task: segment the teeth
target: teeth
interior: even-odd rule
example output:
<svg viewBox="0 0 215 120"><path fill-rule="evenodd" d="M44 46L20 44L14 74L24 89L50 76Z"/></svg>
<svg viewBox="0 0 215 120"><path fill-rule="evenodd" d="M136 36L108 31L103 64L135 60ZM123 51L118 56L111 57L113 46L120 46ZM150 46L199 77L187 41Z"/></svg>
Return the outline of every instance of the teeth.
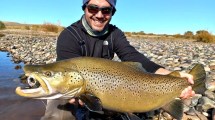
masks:
<svg viewBox="0 0 215 120"><path fill-rule="evenodd" d="M98 23L104 23L101 21L96 21L98 20L94 21Z"/></svg>
<svg viewBox="0 0 215 120"><path fill-rule="evenodd" d="M103 24L103 21L99 20L101 21L97 20L95 20L93 21L97 24Z"/></svg>

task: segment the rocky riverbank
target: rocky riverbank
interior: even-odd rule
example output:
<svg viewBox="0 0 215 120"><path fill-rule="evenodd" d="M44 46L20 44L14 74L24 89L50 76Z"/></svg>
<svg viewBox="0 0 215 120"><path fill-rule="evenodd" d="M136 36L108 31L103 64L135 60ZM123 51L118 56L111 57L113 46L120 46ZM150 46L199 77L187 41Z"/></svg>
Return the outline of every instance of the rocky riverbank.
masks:
<svg viewBox="0 0 215 120"><path fill-rule="evenodd" d="M190 99L184 101L185 104L184 111L185 112L184 119L200 120L203 119L210 119L214 116L215 108L215 87L209 87L215 84L214 79L215 81L215 44L211 44L201 43L193 41L180 40L174 41L176 40L164 40L142 39L135 39L129 38L130 43L139 51L149 58L153 61L171 70L188 71L193 67L195 63L199 63L203 64L207 73L207 80L206 85L209 90L206 91L202 94L197 94L194 98ZM57 36L31 35L32 34L24 35L7 33L5 36L0 38L0 51L8 51L12 55L14 62L23 62L27 64L42 64L51 63L55 61L56 57L56 52L55 52ZM164 111L162 115L171 120L171 117L166 113Z"/></svg>
<svg viewBox="0 0 215 120"><path fill-rule="evenodd" d="M41 64L54 62L56 58L55 47L56 49L56 37L50 37L25 35L23 35L9 34L4 37L0 38L0 50L3 51L7 51L12 55L14 63L15 62L23 62L27 64Z"/></svg>

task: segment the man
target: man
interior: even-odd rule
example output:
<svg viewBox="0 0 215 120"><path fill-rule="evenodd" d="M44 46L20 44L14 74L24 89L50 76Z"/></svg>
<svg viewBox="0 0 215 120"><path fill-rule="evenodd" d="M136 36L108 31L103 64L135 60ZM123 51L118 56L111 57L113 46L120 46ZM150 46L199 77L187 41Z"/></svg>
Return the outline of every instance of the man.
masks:
<svg viewBox="0 0 215 120"><path fill-rule="evenodd" d="M165 75L170 73L170 71L165 69L161 66L156 64L148 59L143 55L137 51L134 47L130 45L122 31L113 25L109 24L113 15L115 14L116 10L116 0L83 0L83 4L82 8L84 12L84 14L79 21L75 22L64 30L62 32L59 36L57 43L57 61L61 60L66 59L83 56L98 57L108 59L112 59L115 52L122 61L131 61L138 62L142 63L143 68L148 72ZM68 105L67 101L53 100L48 101L46 113L44 117L42 118L43 120L52 118L52 120L70 119L73 117L69 111L61 110L63 104ZM191 97L195 94L190 86L182 92L180 97L183 99ZM71 112L76 115L76 119L84 119L86 114L81 115L85 112L79 112L83 109L77 109ZM182 77L188 78L188 81L193 84L192 75L185 73L180 73ZM68 102L73 103L78 100L72 99ZM82 101L78 103L83 104Z"/></svg>

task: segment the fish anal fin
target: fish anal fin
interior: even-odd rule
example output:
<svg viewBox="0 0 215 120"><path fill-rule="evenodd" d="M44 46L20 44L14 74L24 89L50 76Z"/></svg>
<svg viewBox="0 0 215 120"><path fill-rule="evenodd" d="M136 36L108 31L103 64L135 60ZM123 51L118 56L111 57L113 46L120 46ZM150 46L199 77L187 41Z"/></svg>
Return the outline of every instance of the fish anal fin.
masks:
<svg viewBox="0 0 215 120"><path fill-rule="evenodd" d="M79 99L83 101L86 107L89 111L94 112L101 114L105 114L104 113L102 110L102 106L100 100L96 97L90 94L83 94L79 96Z"/></svg>
<svg viewBox="0 0 215 120"><path fill-rule="evenodd" d="M180 99L176 99L171 102L162 107L162 109L168 113L173 117L178 120L181 120L183 115L183 104L181 100Z"/></svg>

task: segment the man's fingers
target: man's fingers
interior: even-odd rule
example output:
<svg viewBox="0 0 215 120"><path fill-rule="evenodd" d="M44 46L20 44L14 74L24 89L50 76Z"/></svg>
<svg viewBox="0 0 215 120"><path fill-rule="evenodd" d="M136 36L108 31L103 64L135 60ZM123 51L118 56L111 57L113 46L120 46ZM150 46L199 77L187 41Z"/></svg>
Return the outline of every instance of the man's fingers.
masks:
<svg viewBox="0 0 215 120"><path fill-rule="evenodd" d="M180 98L183 98L185 95L185 90L183 90L180 96Z"/></svg>
<svg viewBox="0 0 215 120"><path fill-rule="evenodd" d="M180 72L180 76L183 78L187 78L189 83L194 84L193 77L192 75L184 72Z"/></svg>
<svg viewBox="0 0 215 120"><path fill-rule="evenodd" d="M192 87L190 86L189 86L183 90L180 96L180 98L185 99L189 98L195 95L195 93L196 92L192 91Z"/></svg>
<svg viewBox="0 0 215 120"><path fill-rule="evenodd" d="M193 91L191 93L193 97L195 95L195 91Z"/></svg>
<svg viewBox="0 0 215 120"><path fill-rule="evenodd" d="M70 105L71 104L74 104L75 102L75 98L73 98L69 100Z"/></svg>
<svg viewBox="0 0 215 120"><path fill-rule="evenodd" d="M70 99L69 102L71 104L76 104L75 101L76 103L76 99L74 98ZM79 99L78 98L78 103L82 106L85 104Z"/></svg>
<svg viewBox="0 0 215 120"><path fill-rule="evenodd" d="M192 91L192 87L190 86L189 86L186 88L188 89L186 90L191 92Z"/></svg>
<svg viewBox="0 0 215 120"><path fill-rule="evenodd" d="M194 84L193 77L193 76L189 78L188 77L188 82L192 84Z"/></svg>
<svg viewBox="0 0 215 120"><path fill-rule="evenodd" d="M85 104L79 99L78 101L81 106L83 106Z"/></svg>

